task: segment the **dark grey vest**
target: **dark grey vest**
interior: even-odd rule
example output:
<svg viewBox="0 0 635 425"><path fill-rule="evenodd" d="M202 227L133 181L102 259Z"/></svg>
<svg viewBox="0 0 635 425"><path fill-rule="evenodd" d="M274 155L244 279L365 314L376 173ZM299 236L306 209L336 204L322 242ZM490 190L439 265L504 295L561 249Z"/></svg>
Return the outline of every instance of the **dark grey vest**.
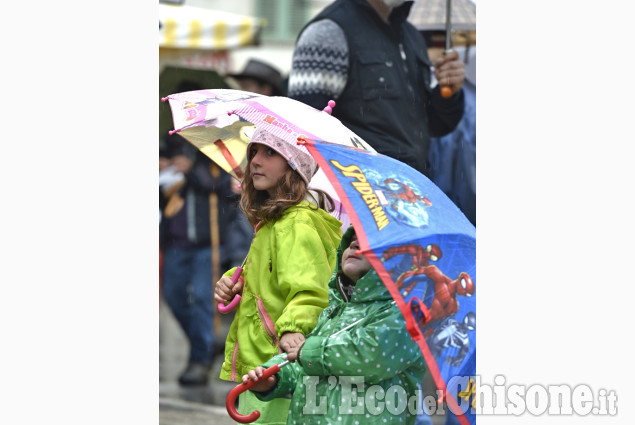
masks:
<svg viewBox="0 0 635 425"><path fill-rule="evenodd" d="M390 24L385 23L365 0L338 0L326 8L311 21L326 19L336 22L344 32L349 46L349 73L346 87L338 99L332 114L339 119L378 151L407 163L422 172L426 169L426 162L429 140L426 106L430 95L430 64L424 39L413 26L405 21L412 3L407 3L393 10Z"/></svg>

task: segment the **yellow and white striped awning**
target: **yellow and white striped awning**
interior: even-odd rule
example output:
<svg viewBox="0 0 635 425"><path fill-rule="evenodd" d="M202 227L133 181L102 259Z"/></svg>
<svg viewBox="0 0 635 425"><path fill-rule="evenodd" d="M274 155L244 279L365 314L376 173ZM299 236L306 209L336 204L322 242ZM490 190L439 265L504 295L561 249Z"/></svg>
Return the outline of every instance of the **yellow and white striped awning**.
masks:
<svg viewBox="0 0 635 425"><path fill-rule="evenodd" d="M225 12L189 6L180 6L164 4L159 4L159 47L216 50L224 50L257 44L260 31L264 23L263 19Z"/></svg>

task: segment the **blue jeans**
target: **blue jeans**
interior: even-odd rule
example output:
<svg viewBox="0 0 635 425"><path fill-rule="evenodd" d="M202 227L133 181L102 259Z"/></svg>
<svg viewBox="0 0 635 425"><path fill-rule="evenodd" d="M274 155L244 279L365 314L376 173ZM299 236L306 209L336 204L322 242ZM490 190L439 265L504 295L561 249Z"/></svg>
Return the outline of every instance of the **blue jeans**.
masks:
<svg viewBox="0 0 635 425"><path fill-rule="evenodd" d="M211 253L211 247L195 248L183 248L175 246L168 246L163 249L162 282L162 292L165 300L185 334L190 344L189 361L207 365L212 361L214 346L213 321L214 314L212 288Z"/></svg>

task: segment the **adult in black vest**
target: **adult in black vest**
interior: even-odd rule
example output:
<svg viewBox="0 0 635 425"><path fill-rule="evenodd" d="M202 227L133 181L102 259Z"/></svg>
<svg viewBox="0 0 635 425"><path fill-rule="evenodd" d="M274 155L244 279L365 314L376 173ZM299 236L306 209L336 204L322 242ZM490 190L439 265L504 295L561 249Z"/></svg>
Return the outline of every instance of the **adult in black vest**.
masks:
<svg viewBox="0 0 635 425"><path fill-rule="evenodd" d="M425 174L428 167L427 159L430 136L440 136L450 133L456 126L463 115L464 99L462 88L465 72L463 63L456 52L448 53L434 64L434 73L438 82L451 87L452 95L447 98L441 97L439 85L432 83L431 61L428 56L426 43L421 34L406 20L413 2L401 0L337 0L322 11L302 30L296 45L289 80L288 96L310 105L317 109L323 109L331 98L337 102L332 114L379 152L404 162Z"/></svg>

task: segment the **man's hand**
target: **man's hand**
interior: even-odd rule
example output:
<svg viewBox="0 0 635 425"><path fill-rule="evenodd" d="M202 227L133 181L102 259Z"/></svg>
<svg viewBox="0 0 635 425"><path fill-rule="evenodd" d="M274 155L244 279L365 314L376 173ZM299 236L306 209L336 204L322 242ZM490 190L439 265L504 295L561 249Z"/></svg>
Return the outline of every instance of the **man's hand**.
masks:
<svg viewBox="0 0 635 425"><path fill-rule="evenodd" d="M465 64L461 61L457 52L452 50L439 57L434 63L435 73L436 78L441 86L449 86L454 94L461 90L465 75Z"/></svg>

